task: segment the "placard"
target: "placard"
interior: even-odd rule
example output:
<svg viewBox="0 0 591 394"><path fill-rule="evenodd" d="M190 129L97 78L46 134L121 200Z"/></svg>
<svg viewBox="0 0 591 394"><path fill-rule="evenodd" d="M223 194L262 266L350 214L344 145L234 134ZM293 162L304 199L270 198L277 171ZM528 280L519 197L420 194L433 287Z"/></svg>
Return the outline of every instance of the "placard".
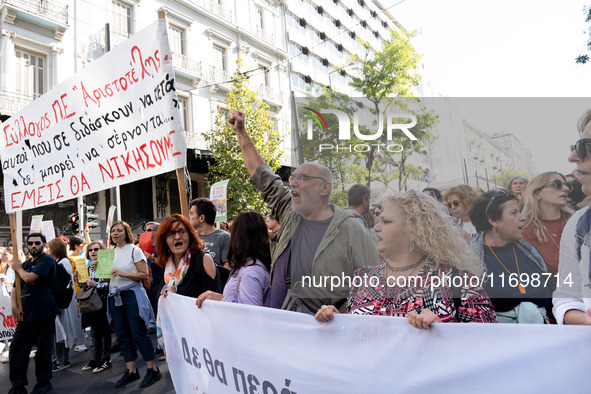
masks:
<svg viewBox="0 0 591 394"><path fill-rule="evenodd" d="M175 170L186 166L186 144L175 86L174 73L165 19L159 19L51 90L17 113L0 126L0 154L4 176L5 209L7 213L53 204Z"/></svg>
<svg viewBox="0 0 591 394"><path fill-rule="evenodd" d="M97 254L97 266L96 271L95 278L100 279L108 279L112 278L111 272L113 268L114 253L114 249L100 249Z"/></svg>

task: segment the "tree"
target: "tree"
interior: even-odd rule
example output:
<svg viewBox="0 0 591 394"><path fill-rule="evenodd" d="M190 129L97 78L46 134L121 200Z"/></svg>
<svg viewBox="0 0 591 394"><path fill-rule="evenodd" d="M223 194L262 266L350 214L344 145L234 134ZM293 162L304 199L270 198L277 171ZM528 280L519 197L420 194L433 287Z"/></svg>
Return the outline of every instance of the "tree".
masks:
<svg viewBox="0 0 591 394"><path fill-rule="evenodd" d="M589 60L589 55L584 53L578 56L575 60L576 63L582 64L586 64ZM585 8L584 6L584 13L586 14L585 19L586 24L591 22L591 8L590 6L586 6ZM591 52L591 27L589 27L587 33L589 37L587 40L586 44L586 48L587 52Z"/></svg>
<svg viewBox="0 0 591 394"><path fill-rule="evenodd" d="M508 168L501 171L495 174L492 179L496 184L498 188L506 188L506 187L511 179L516 176L523 176L528 179L532 178L531 174L523 171L518 171L512 168Z"/></svg>
<svg viewBox="0 0 591 394"><path fill-rule="evenodd" d="M229 178L227 195L228 207L228 216L233 217L244 210L254 210L263 213L267 206L260 197L260 192L249 182L250 176L245 166L241 151L237 142L235 134L227 122L227 115L222 108L218 108L213 128L204 135L209 148L213 153L214 161L209 163L212 183ZM259 153L273 171L277 171L280 167L280 158L283 152L280 148L281 139L278 131L273 129L273 123L269 114L269 106L258 98L258 94L250 88L247 73L240 73L242 62L240 57L237 62L237 69L233 76L231 87L228 91L226 99L227 106L230 113L238 110L245 113L247 121L245 125L247 131Z"/></svg>
<svg viewBox="0 0 591 394"><path fill-rule="evenodd" d="M355 69L358 73L350 85L362 93L373 105L372 112L378 120L379 114L386 112L391 103L402 108L408 105L398 100L389 100L393 97L412 97L412 88L420 82L420 76L416 69L420 59L410 41L411 35L405 37L399 32L391 30L391 37L383 42L382 50L378 52L372 52L368 44L360 41L366 50L364 58L353 56L352 60L356 65ZM365 154L365 165L367 172L366 185L370 185L375 171L376 159L381 158L383 163L376 166L381 175L380 180L387 185L392 177L392 171L383 171L388 164L396 166L400 191L410 173L406 171L408 156L417 152L421 152L427 140L435 138L433 134L428 131L436 122L436 118L432 113L422 110L413 114L417 117L417 125L411 129L419 141L401 139L398 143L405 148L397 157L389 152L384 153L379 151L378 145L388 145L387 136L384 132L381 137Z"/></svg>
<svg viewBox="0 0 591 394"><path fill-rule="evenodd" d="M333 192L331 199L333 203L342 207L347 207L347 186L353 183L364 183L366 178L366 169L359 164L363 156L354 151L350 152L336 148L345 145L345 141L339 140L339 127L337 117L324 114L323 118L326 122L326 126L320 121L318 115L314 112L323 109L338 109L352 117L354 110L358 109L350 97L323 87L316 96L309 94L305 100L298 99L298 117L300 124L302 148L305 161L317 161L331 170L334 179ZM362 141L355 139L346 141L346 145L354 145ZM307 135L311 130L312 136Z"/></svg>

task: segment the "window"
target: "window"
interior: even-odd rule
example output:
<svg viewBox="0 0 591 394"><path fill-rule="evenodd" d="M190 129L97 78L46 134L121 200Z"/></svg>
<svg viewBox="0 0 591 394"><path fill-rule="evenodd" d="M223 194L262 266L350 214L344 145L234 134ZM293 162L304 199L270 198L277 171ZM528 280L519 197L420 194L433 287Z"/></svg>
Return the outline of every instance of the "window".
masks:
<svg viewBox="0 0 591 394"><path fill-rule="evenodd" d="M113 24L112 31L117 34L126 37L130 37L133 33L132 23L133 19L132 8L131 6L121 2L117 1L113 1Z"/></svg>
<svg viewBox="0 0 591 394"><path fill-rule="evenodd" d="M180 28L170 25L169 28L169 33L170 49L173 54L181 55L185 55L185 33L184 29Z"/></svg>
<svg viewBox="0 0 591 394"><path fill-rule="evenodd" d="M18 93L36 98L44 93L46 89L46 79L45 75L46 69L46 58L45 56L33 53L20 49L16 49L15 53L16 57L16 89Z"/></svg>
<svg viewBox="0 0 591 394"><path fill-rule="evenodd" d="M183 127L184 131L189 131L189 127L188 123L189 119L188 114L188 99L184 97L180 96L178 96L179 104L179 110L181 114L181 123Z"/></svg>
<svg viewBox="0 0 591 394"><path fill-rule="evenodd" d="M261 30L264 29L264 16L262 7L258 6L255 6L255 14L256 20L255 22L256 28Z"/></svg>
<svg viewBox="0 0 591 394"><path fill-rule="evenodd" d="M226 56L226 48L222 47L218 45L214 45L213 50L213 65L216 69L225 71L227 70L226 65L227 67Z"/></svg>

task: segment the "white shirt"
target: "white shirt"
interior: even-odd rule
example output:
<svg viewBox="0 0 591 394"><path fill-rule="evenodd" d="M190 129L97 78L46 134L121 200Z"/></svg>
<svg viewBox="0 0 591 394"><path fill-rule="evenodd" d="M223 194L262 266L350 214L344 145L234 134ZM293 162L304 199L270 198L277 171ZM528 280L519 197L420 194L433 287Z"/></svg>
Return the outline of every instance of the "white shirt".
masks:
<svg viewBox="0 0 591 394"><path fill-rule="evenodd" d="M119 269L125 272L132 273L138 273L136 263L146 259L142 251L132 243L128 243L122 247L116 247L114 250L114 256L113 269ZM134 282L133 280L119 276L111 278L110 285L114 287L122 287ZM131 256L133 251L133 257Z"/></svg>

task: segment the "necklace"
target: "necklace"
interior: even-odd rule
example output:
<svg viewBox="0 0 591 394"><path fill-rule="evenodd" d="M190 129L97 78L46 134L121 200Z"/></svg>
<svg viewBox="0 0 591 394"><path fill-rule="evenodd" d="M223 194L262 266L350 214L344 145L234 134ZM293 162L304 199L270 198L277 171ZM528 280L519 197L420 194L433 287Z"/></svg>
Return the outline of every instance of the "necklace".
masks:
<svg viewBox="0 0 591 394"><path fill-rule="evenodd" d="M550 233L549 229L544 225L543 224L543 228L549 236L550 238L557 248L559 251L560 247L559 244L555 241L554 237L556 237L560 234L556 234ZM562 227L560 231L561 234L563 229L563 224Z"/></svg>
<svg viewBox="0 0 591 394"><path fill-rule="evenodd" d="M406 271L410 269L413 269L413 273L415 268L419 266L426 258L428 256L424 255L423 257L416 262L410 265L402 267L394 267L389 264L387 257L385 260L386 265L390 268L391 271L395 272L399 272Z"/></svg>
<svg viewBox="0 0 591 394"><path fill-rule="evenodd" d="M520 272L514 244L512 244L512 246L514 254L516 266L518 278L519 281L518 288L521 294L526 294L526 290L524 286L521 283L519 279L520 277ZM486 244L493 255L501 265L511 276L512 272L508 270L502 262L497 256L494 252L490 245Z"/></svg>

